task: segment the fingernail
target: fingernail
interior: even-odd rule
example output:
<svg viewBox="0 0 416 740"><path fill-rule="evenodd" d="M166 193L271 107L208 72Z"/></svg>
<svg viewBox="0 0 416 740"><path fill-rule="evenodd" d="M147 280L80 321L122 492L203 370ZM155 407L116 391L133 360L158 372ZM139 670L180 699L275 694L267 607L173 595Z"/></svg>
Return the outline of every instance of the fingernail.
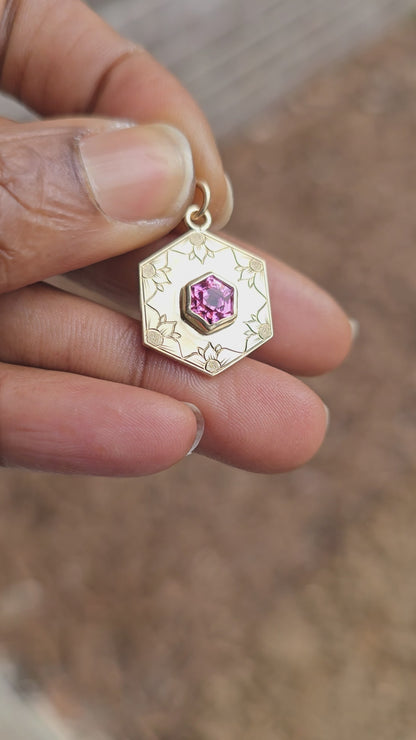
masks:
<svg viewBox="0 0 416 740"><path fill-rule="evenodd" d="M356 340L359 335L360 330L360 326L359 322L355 319L349 318L349 322L351 329L352 343Z"/></svg>
<svg viewBox="0 0 416 740"><path fill-rule="evenodd" d="M326 416L326 431L328 430L330 422L330 412L328 406L325 404L323 404Z"/></svg>
<svg viewBox="0 0 416 740"><path fill-rule="evenodd" d="M204 418L199 408L192 403L184 402L193 412L195 416L197 425L197 430L195 438L191 447L187 454L188 456L192 454L198 446L202 438L204 432L205 426Z"/></svg>
<svg viewBox="0 0 416 740"><path fill-rule="evenodd" d="M121 127L83 138L79 143L79 149L89 185L97 205L111 219L129 222L149 221L172 218L180 214L189 197L194 177L192 155L189 143L183 134L173 127L163 124Z"/></svg>

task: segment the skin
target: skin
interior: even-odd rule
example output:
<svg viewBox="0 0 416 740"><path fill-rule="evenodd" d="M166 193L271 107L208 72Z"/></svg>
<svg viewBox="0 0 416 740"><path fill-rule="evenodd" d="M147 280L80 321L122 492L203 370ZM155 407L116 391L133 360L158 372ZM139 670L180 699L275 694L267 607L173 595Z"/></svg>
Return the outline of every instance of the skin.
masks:
<svg viewBox="0 0 416 740"><path fill-rule="evenodd" d="M209 126L193 100L176 80L143 50L122 39L82 3L75 0L4 0L0 4L1 87L49 119L25 125L0 120L0 460L4 466L20 466L51 471L112 475L141 475L167 468L183 457L191 447L197 431L195 415L186 403L198 405L205 419L205 432L198 451L224 462L253 471L272 473L290 469L306 462L318 449L326 433L327 415L321 399L293 375L316 375L339 366L351 347L351 329L345 314L332 298L307 279L276 260L267 257L272 304L275 308L276 337L258 351L213 380L143 348L135 312L137 262L163 242L163 236L177 225L185 209L155 223L124 223L107 218L96 205L74 157L73 138L109 129L109 119L169 123L181 131L190 143L196 177L208 181L213 195L211 210L217 228L226 222L230 207L222 164ZM67 272L63 290L46 284L45 279ZM88 290L89 299L67 292ZM191 188L185 202L195 197Z"/></svg>

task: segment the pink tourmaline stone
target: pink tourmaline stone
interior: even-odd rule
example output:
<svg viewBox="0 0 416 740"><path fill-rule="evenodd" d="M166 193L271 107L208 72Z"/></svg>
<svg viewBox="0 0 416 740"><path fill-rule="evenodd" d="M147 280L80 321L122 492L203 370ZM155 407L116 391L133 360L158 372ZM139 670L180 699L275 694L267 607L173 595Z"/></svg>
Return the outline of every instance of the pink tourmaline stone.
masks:
<svg viewBox="0 0 416 740"><path fill-rule="evenodd" d="M209 275L203 281L191 285L191 309L193 313L199 316L209 324L213 325L226 318L233 316L234 312L234 289L213 275Z"/></svg>

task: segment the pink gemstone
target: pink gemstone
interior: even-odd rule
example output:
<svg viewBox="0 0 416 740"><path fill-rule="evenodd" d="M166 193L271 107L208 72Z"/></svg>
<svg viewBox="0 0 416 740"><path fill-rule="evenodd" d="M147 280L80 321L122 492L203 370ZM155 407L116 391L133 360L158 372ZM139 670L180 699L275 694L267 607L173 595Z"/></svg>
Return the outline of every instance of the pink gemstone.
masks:
<svg viewBox="0 0 416 740"><path fill-rule="evenodd" d="M233 316L234 312L234 289L213 275L209 275L203 281L191 285L191 309L193 313L199 316L211 325L215 324L224 319Z"/></svg>

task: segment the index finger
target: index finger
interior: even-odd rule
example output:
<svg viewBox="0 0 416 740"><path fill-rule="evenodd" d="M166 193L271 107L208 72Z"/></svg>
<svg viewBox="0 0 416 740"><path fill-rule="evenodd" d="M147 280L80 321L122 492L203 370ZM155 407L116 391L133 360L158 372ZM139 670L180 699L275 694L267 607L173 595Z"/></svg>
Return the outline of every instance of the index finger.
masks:
<svg viewBox="0 0 416 740"><path fill-rule="evenodd" d="M169 123L181 130L189 140L193 154L196 177L208 181L213 195L211 210L215 222L219 227L228 220L231 208L231 197L219 154L210 128L203 114L191 96L176 79L143 49L124 39L79 0L0 0L0 81L2 89L45 116L62 115L85 112L115 117L127 118L144 123L159 121Z"/></svg>

